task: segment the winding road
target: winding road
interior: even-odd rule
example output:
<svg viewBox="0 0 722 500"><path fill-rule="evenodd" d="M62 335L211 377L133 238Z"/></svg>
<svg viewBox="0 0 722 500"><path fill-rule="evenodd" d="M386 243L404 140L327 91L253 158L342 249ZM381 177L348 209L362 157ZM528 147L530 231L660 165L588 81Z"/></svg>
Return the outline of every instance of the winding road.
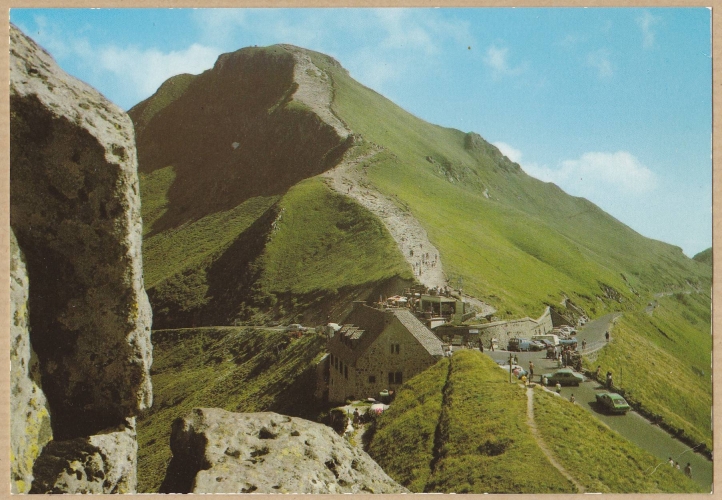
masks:
<svg viewBox="0 0 722 500"><path fill-rule="evenodd" d="M560 395L568 400L573 393L578 404L607 426L659 459L659 466L670 466L666 463L670 457L681 464L682 469L689 462L692 468L692 480L707 490L712 491L713 473L713 463L703 455L698 453L634 411L630 411L625 415L608 415L600 412L596 405L595 394L605 388L593 380L587 380L577 387L563 387ZM589 322L576 334L581 344L582 339L587 341L586 355L601 348L607 343L603 335L611 326L611 324L621 313L611 313ZM556 362L545 358L545 352L522 352L516 353L521 367L527 367L530 361L534 362L536 374L548 373L557 369ZM486 350L485 354L497 361L508 361L509 355L508 351L491 351ZM653 475L654 470L648 472Z"/></svg>

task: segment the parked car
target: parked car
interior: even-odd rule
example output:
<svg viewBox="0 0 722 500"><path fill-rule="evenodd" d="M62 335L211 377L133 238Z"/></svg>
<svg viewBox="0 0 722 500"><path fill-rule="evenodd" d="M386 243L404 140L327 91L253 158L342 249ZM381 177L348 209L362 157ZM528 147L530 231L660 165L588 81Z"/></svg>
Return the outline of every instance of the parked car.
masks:
<svg viewBox="0 0 722 500"><path fill-rule="evenodd" d="M584 377L567 368L562 368L552 373L542 375L548 379L548 385L553 386L558 382L561 386L568 385L580 386L578 385L584 381Z"/></svg>
<svg viewBox="0 0 722 500"><path fill-rule="evenodd" d="M566 325L562 326L560 328L561 331L568 335L575 335L577 332L578 331L574 328L570 326Z"/></svg>
<svg viewBox="0 0 722 500"><path fill-rule="evenodd" d="M308 329L299 324L289 324L285 329L286 332L304 332Z"/></svg>
<svg viewBox="0 0 722 500"><path fill-rule="evenodd" d="M619 394L607 392L600 392L595 395L597 402L601 408L608 412L618 414L626 414L631 408L624 398Z"/></svg>
<svg viewBox="0 0 722 500"><path fill-rule="evenodd" d="M545 347L542 343L528 340L523 338L510 338L507 347L507 351L540 351L545 349Z"/></svg>
<svg viewBox="0 0 722 500"><path fill-rule="evenodd" d="M578 343L577 339L572 338L570 339L560 339L558 343L562 346L568 345L572 346L572 348L576 349L578 344Z"/></svg>

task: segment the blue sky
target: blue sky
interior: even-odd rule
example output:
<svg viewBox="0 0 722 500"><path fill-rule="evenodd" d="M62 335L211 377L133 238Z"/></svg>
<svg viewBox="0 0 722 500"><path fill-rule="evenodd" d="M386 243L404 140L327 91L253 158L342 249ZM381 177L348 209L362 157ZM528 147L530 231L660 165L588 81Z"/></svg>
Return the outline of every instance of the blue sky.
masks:
<svg viewBox="0 0 722 500"><path fill-rule="evenodd" d="M218 54L251 45L290 43L333 55L357 79L421 118L436 124L479 133L535 177L556 183L571 195L583 196L645 236L678 245L690 256L712 245L711 84L711 16L707 8L480 8L458 9L11 9L11 21L46 48L66 71L87 82L126 110L153 93L165 79L180 72L198 73L211 67Z"/></svg>

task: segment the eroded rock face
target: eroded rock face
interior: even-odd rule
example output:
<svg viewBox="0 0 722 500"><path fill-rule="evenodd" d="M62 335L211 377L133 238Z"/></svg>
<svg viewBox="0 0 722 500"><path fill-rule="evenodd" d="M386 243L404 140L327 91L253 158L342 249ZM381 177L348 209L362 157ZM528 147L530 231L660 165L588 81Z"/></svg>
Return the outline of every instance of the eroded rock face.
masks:
<svg viewBox="0 0 722 500"><path fill-rule="evenodd" d="M38 383L37 361L31 347L28 323L28 278L22 253L18 247L15 235L10 231L10 253L11 343L10 357L11 367L11 444L11 492L16 493L28 493L33 479L33 464L44 447L52 437L50 418L44 393Z"/></svg>
<svg viewBox="0 0 722 500"><path fill-rule="evenodd" d="M329 427L302 419L269 412L259 413L233 413L218 409L194 409L191 413L173 423L171 442L173 458L161 491L167 493L313 493L400 493L409 491L388 477L378 465L366 453L351 445Z"/></svg>
<svg viewBox="0 0 722 500"><path fill-rule="evenodd" d="M63 72L49 55L12 25L10 30L11 190L11 226L25 255L30 283L29 310L32 345L38 356L44 390L49 401L54 438L63 440L96 434L118 426L152 403L149 369L152 357L150 337L151 313L142 278L140 204L133 127L127 115L92 88Z"/></svg>
<svg viewBox="0 0 722 500"><path fill-rule="evenodd" d="M69 493L74 494L97 493L134 493L137 485L137 444L134 419L129 419L128 425L107 433L61 441L51 441L45 448L39 459L35 462L34 471L35 478L30 493Z"/></svg>

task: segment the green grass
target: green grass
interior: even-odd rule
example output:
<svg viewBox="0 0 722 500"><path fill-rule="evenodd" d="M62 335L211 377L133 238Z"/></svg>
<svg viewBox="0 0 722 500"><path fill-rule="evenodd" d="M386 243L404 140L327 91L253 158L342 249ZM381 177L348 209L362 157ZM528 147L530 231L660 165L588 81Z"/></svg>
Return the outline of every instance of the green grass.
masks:
<svg viewBox="0 0 722 500"><path fill-rule="evenodd" d="M509 384L502 371L497 368L492 360L477 352L461 351L419 375L403 386L390 410L380 418L369 452L391 477L415 492L477 493L574 492L574 487L546 460L526 424L526 394L517 384Z"/></svg>
<svg viewBox="0 0 722 500"><path fill-rule="evenodd" d="M403 110L380 95L356 82L317 54L314 61L332 74L336 92L333 108L353 130L367 139L385 147L387 152L368 165L369 177L376 187L409 208L427 230L432 241L440 251L444 267L448 274L463 277L465 290L496 305L502 315L528 314L542 309L544 304L557 303L566 294L595 317L609 311L629 308L631 302L640 302L637 296L686 286L686 281L710 283L711 273L683 255L681 249L642 237L586 200L569 196L553 185L531 178L480 137L426 123ZM621 293L622 302L605 297L602 283ZM491 198L483 196L486 189Z"/></svg>
<svg viewBox="0 0 722 500"><path fill-rule="evenodd" d="M309 334L283 348L278 347L286 343L286 335L282 332L227 327L153 331L154 357L152 380L154 388L154 406L138 419L138 492L156 492L164 477L171 455L169 444L171 425L176 418L181 417L195 407L215 407L238 412L271 411L313 419L320 413L322 407L313 398L316 376L315 365L321 356L325 342L323 337Z"/></svg>
<svg viewBox="0 0 722 500"><path fill-rule="evenodd" d="M625 314L614 327L610 344L600 351L597 359L592 362L584 361L588 368L593 369L600 364L603 372L613 370L615 385L623 387L626 396L639 402L645 409L662 417L668 424L685 431L687 435L697 442L705 443L711 450L712 444L711 419L710 410L712 406L711 363L710 353L712 348L710 298L705 294L679 294L660 298L652 316L642 312Z"/></svg>
<svg viewBox="0 0 722 500"><path fill-rule="evenodd" d="M669 466L625 439L601 423L581 407L540 389L535 390L534 401L535 421L540 434L562 466L581 484L590 492L613 493L649 493L702 492L699 486L681 472Z"/></svg>
<svg viewBox="0 0 722 500"><path fill-rule="evenodd" d="M713 251L711 247L701 252L700 252L693 257L694 260L711 266L713 262Z"/></svg>
<svg viewBox="0 0 722 500"><path fill-rule="evenodd" d="M206 258L215 254L219 255L254 222L271 207L278 198L272 197L257 197L249 199L231 210L214 213L203 218L186 224L179 228L154 235L146 239L143 245L146 287L151 288L173 275L193 267L198 267Z"/></svg>
<svg viewBox="0 0 722 500"><path fill-rule="evenodd" d="M320 290L334 291L343 287L364 285L381 281L397 276L407 279L412 279L411 269L400 254L393 240L382 223L354 201L331 191L320 179L314 178L295 185L281 200L280 205L284 212L262 258L264 271L261 278L262 287L269 292L303 294Z"/></svg>
<svg viewBox="0 0 722 500"><path fill-rule="evenodd" d="M433 459L435 432L442 409L442 392L447 379L450 360L446 358L404 384L390 408L378 421L376 430L369 448L369 454L381 465L385 472L413 492L423 492L429 480L431 473L430 465Z"/></svg>

